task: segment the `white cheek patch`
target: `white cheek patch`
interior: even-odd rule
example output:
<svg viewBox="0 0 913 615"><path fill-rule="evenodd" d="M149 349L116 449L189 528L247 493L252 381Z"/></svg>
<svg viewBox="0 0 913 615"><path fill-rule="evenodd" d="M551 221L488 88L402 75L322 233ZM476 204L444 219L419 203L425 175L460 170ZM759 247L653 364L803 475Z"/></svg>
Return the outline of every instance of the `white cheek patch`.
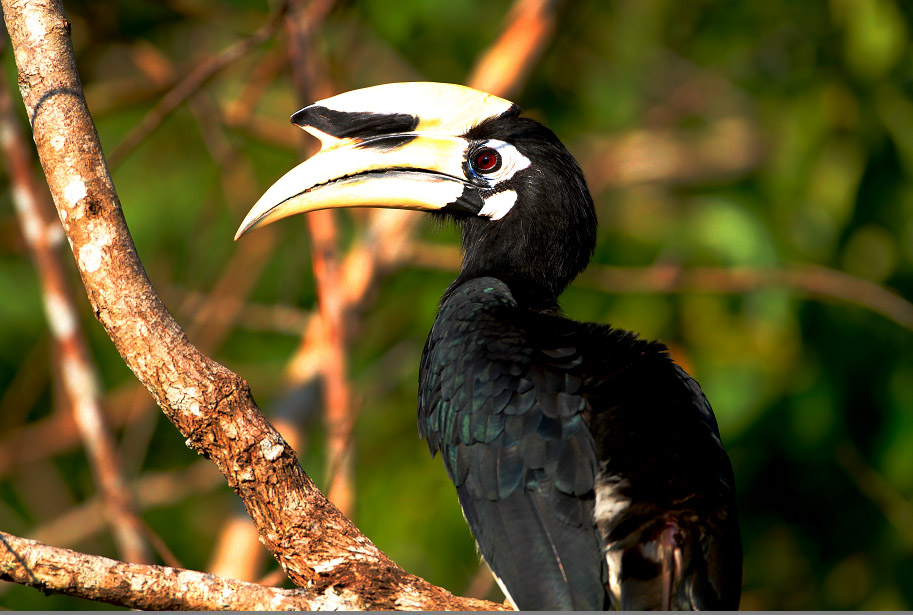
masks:
<svg viewBox="0 0 913 615"><path fill-rule="evenodd" d="M485 198L484 205L477 216L486 216L493 220L499 220L511 210L517 199L517 192L512 190L504 190Z"/></svg>

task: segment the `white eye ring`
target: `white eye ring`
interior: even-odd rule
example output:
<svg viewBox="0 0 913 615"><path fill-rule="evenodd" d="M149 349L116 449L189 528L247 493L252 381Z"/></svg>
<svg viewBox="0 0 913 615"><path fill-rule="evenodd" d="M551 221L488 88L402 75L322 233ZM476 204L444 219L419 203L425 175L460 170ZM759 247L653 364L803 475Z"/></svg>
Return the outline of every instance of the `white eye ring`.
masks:
<svg viewBox="0 0 913 615"><path fill-rule="evenodd" d="M495 139L491 139L472 149L469 160L469 167L476 178L483 180L492 187L502 181L509 180L518 172L530 166L532 162L511 144ZM490 150L495 154L496 159L492 160L488 158L481 160Z"/></svg>

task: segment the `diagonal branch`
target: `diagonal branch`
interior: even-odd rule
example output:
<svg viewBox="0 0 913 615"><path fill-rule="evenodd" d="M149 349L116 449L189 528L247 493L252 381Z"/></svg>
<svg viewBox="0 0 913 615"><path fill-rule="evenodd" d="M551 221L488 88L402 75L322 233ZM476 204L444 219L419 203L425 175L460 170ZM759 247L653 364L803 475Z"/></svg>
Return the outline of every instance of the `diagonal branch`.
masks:
<svg viewBox="0 0 913 615"><path fill-rule="evenodd" d="M511 97L520 87L549 40L554 29L556 14L562 0L516 0L508 13L504 29L498 39L480 58L467 81L472 87L504 97Z"/></svg>
<svg viewBox="0 0 913 615"><path fill-rule="evenodd" d="M109 165L114 168L164 121L173 111L223 69L246 55L258 46L270 39L281 22L288 4L283 2L266 23L251 36L235 43L215 55L204 60L174 86L113 150L109 156Z"/></svg>
<svg viewBox="0 0 913 615"><path fill-rule="evenodd" d="M125 361L194 450L214 461L241 499L258 528L262 541L298 585L307 587L317 595L334 595L343 587L362 596L366 608L491 609L500 605L459 598L403 571L356 529L317 489L298 464L295 453L259 412L245 380L196 350L157 296L137 255L90 116L75 65L67 22L59 0L3 1L4 18L14 47L20 88L43 168L94 312Z"/></svg>

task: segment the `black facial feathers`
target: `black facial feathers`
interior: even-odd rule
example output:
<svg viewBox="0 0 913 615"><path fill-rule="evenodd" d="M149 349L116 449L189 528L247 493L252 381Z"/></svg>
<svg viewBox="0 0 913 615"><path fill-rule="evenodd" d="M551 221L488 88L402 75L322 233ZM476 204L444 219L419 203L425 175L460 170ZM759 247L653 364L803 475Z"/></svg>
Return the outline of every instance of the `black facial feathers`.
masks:
<svg viewBox="0 0 913 615"><path fill-rule="evenodd" d="M481 217L462 218L464 262L461 274L453 287L472 277L491 275L507 282L515 294L528 299L532 307L546 309L557 307L557 298L571 280L585 268L595 247L597 222L594 205L579 165L553 132L534 120L507 114L481 123L464 136L473 141L496 139L510 144L530 160L530 166L518 172L508 180L497 185L497 191L512 190L518 194L512 210L498 220Z"/></svg>

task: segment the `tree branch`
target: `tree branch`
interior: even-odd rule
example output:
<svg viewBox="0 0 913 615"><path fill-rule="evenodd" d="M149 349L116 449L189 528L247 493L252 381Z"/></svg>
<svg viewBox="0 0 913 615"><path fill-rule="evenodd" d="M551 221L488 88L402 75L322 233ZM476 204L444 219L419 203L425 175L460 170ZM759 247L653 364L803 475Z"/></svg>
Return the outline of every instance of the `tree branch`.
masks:
<svg viewBox="0 0 913 615"><path fill-rule="evenodd" d="M208 58L199 64L168 92L131 132L114 149L109 157L111 167L115 167L140 143L147 137L183 102L192 95L220 71L247 54L255 48L270 39L281 22L288 4L283 1L264 25L248 38L239 41L224 49L220 53Z"/></svg>
<svg viewBox="0 0 913 615"><path fill-rule="evenodd" d="M317 489L298 464L295 453L259 412L245 380L199 352L188 340L156 294L137 255L78 79L69 36L69 26L59 0L3 0L4 18L13 43L21 91L45 174L94 312L127 364L195 451L214 461L241 499L258 528L262 541L298 585L306 587L316 596L334 597L341 592L361 596L364 609L493 609L500 605L459 598L403 571L369 541ZM29 567L20 565L16 579L30 579ZM27 552L19 561L31 564Z"/></svg>
<svg viewBox="0 0 913 615"><path fill-rule="evenodd" d="M322 595L299 589L279 589L199 572L162 566L132 564L52 546L0 532L0 579L34 587L46 593L57 593L144 610L355 610L364 609L364 603L352 591L326 592Z"/></svg>
<svg viewBox="0 0 913 615"><path fill-rule="evenodd" d="M312 266L322 328L318 334L321 359L320 371L324 384L324 417L327 435L326 447L327 495L346 515L352 514L355 507L353 452L351 446L351 435L354 427L351 389L348 377L346 316L342 296L347 281L342 276L336 212L332 210L310 212L306 217L310 240ZM289 0L290 8L285 24L288 50L293 79L301 105L324 96L319 85L323 71L312 39L317 27L332 7L334 0L318 0L305 3L301 0Z"/></svg>
<svg viewBox="0 0 913 615"><path fill-rule="evenodd" d="M811 264L792 264L781 268L745 267L684 266L673 263L661 263L648 266L624 266L590 265L574 283L612 293L676 293L693 292L734 294L748 292L764 288L789 288L823 300L837 300L873 311L908 329L913 330L913 304L893 289L837 270ZM415 266L448 271L458 271L460 255L456 247L415 241L409 248L408 261Z"/></svg>

